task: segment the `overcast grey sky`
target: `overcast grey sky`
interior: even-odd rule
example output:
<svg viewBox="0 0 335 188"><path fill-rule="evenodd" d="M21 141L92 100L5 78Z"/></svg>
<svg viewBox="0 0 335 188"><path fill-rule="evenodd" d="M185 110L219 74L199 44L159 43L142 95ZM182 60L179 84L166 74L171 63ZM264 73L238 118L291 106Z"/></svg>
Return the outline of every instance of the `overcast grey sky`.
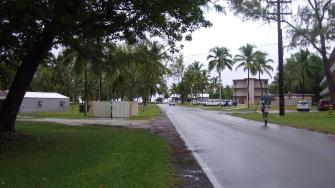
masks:
<svg viewBox="0 0 335 188"><path fill-rule="evenodd" d="M275 23L270 25L261 21L256 22L250 21L243 21L238 17L229 12L225 15L221 13L218 13L212 10L206 13L206 18L212 22L213 26L209 28L202 28L194 32L192 36L193 40L183 42L184 48L180 51L184 56L184 61L186 65L188 65L195 61L200 61L207 70L208 64L207 58L210 49L217 46L222 47L227 47L233 56L239 53L239 48L249 43L257 46L257 49L268 53L268 57L274 61L272 65L274 69L272 77L277 73L278 60L277 53L277 27ZM235 71L236 64L232 71L227 70L223 72L222 77L224 86L227 85L232 85L232 80L244 78L247 76L242 67L240 70ZM283 31L284 45L288 43L285 38L285 31ZM262 75L262 78L266 78L272 80L268 75ZM217 72L212 72L212 76L216 76ZM283 50L285 54L288 55L287 51Z"/></svg>

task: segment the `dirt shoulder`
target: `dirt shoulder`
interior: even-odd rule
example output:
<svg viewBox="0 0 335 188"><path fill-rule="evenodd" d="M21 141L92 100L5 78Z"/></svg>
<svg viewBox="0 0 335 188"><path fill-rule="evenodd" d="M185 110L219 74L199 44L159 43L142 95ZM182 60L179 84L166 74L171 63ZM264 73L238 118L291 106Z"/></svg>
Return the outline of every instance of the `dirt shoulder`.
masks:
<svg viewBox="0 0 335 188"><path fill-rule="evenodd" d="M175 169L176 174L180 179L181 181L178 187L183 188L211 188L213 187L211 183L206 175L198 163L190 150L186 146L186 145L177 132L175 128L165 113L162 113L161 116L155 119L152 124L152 128L153 132L159 134L170 146L172 150L172 155L171 160L172 164Z"/></svg>

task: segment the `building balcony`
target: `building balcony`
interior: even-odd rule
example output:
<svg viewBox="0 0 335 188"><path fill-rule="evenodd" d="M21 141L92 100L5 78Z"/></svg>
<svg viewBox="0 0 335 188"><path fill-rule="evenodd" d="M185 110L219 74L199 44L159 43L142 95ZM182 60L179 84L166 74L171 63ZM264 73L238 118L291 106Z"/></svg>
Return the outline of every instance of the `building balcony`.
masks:
<svg viewBox="0 0 335 188"><path fill-rule="evenodd" d="M246 89L248 87L245 85L240 84L238 85L234 85L233 88L242 89Z"/></svg>

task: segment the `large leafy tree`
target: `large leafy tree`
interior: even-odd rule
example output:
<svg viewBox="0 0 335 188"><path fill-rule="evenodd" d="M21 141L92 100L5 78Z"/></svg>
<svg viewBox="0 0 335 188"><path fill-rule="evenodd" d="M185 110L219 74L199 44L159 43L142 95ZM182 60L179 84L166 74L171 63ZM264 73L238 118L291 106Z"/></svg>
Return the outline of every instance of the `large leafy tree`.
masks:
<svg viewBox="0 0 335 188"><path fill-rule="evenodd" d="M40 63L47 55L51 48L57 45L70 46L78 46L83 39L91 39L97 41L103 41L111 43L122 40L126 40L131 42L135 42L139 39L143 39L150 35L152 37L157 36L166 39L167 43L174 49L176 40L181 40L184 33L189 34L197 28L210 26L210 23L204 18L202 7L207 6L208 0L196 0L186 1L178 0L174 1L124 0L116 1L102 0L90 1L68 0L46 1L14 0L0 2L0 53L1 59L9 60L14 59L18 59L20 65L14 78L0 114L0 131L5 132L14 132L16 116L25 93Z"/></svg>
<svg viewBox="0 0 335 188"><path fill-rule="evenodd" d="M306 80L309 76L311 78L313 75L313 71L315 71L311 65L313 63L311 58L310 57L311 53L307 50L303 50L301 49L298 53L294 54L287 60L289 64L293 64L295 65L293 69L293 70L297 72L298 79L297 80L299 84L301 87L302 98L304 99L305 89L306 84Z"/></svg>
<svg viewBox="0 0 335 188"><path fill-rule="evenodd" d="M234 62L232 59L232 55L230 54L228 49L224 47L217 47L210 49L210 53L207 58L207 60L210 60L208 64L208 70L211 71L215 69L216 71L219 75L220 86L219 91L219 95L221 101L222 98L221 94L222 86L222 82L221 73L227 68L230 70L232 70L232 65L233 67Z"/></svg>
<svg viewBox="0 0 335 188"><path fill-rule="evenodd" d="M249 86L250 72L257 57L257 51L255 51L256 46L249 44L245 45L247 46L243 46L239 49L240 53L240 54L235 55L234 60L237 63L239 63L236 68L236 70L241 67L245 68L244 69L244 71L247 71L247 93L247 102L248 108L250 107L249 100L250 100L249 93Z"/></svg>
<svg viewBox="0 0 335 188"><path fill-rule="evenodd" d="M323 70L327 80L329 91L330 100L335 104L335 77L330 68L335 61L335 47L332 45L335 40L335 32L334 34L335 26L335 2L331 0L308 0L298 5L298 11L292 15L292 22L285 19L281 20L288 25L288 34L291 38L291 47L307 46L311 46L319 53L323 63ZM232 9L238 14L242 14L247 19L262 19L268 21L275 20L272 16L268 14L269 10L267 4L264 0L230 0Z"/></svg>
<svg viewBox="0 0 335 188"><path fill-rule="evenodd" d="M285 92L292 93L310 93L315 95L315 100L319 99L319 94L322 88L320 88L320 83L322 79L322 70L323 64L322 59L318 56L305 50L301 50L296 53L291 55L286 61L284 65L285 81L286 85L285 86ZM277 80L279 75L275 75L274 82L270 86L270 92L274 93L278 92L278 84Z"/></svg>
<svg viewBox="0 0 335 188"><path fill-rule="evenodd" d="M179 55L178 57L174 58L174 60L172 64L171 63L169 67L171 71L171 76L177 79L178 83L179 83L182 77L185 70L184 60L183 55Z"/></svg>

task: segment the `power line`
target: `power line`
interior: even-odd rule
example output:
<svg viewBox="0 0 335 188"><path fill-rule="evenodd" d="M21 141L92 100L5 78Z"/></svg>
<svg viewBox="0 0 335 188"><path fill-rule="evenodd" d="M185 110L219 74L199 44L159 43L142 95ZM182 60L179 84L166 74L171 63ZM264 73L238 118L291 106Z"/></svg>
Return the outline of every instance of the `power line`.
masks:
<svg viewBox="0 0 335 188"><path fill-rule="evenodd" d="M210 53L208 52L204 53L206 52L202 53L201 53L186 55L184 55L184 57L188 57L199 56L207 55ZM277 43L270 43L268 44L266 44L257 46L255 47L259 48L270 46L274 46L279 44ZM239 48L237 49L232 49L229 51L238 51L239 49ZM289 43L289 41L284 41L286 42L282 42L285 43ZM289 45L285 46L283 47L289 47L287 46Z"/></svg>

